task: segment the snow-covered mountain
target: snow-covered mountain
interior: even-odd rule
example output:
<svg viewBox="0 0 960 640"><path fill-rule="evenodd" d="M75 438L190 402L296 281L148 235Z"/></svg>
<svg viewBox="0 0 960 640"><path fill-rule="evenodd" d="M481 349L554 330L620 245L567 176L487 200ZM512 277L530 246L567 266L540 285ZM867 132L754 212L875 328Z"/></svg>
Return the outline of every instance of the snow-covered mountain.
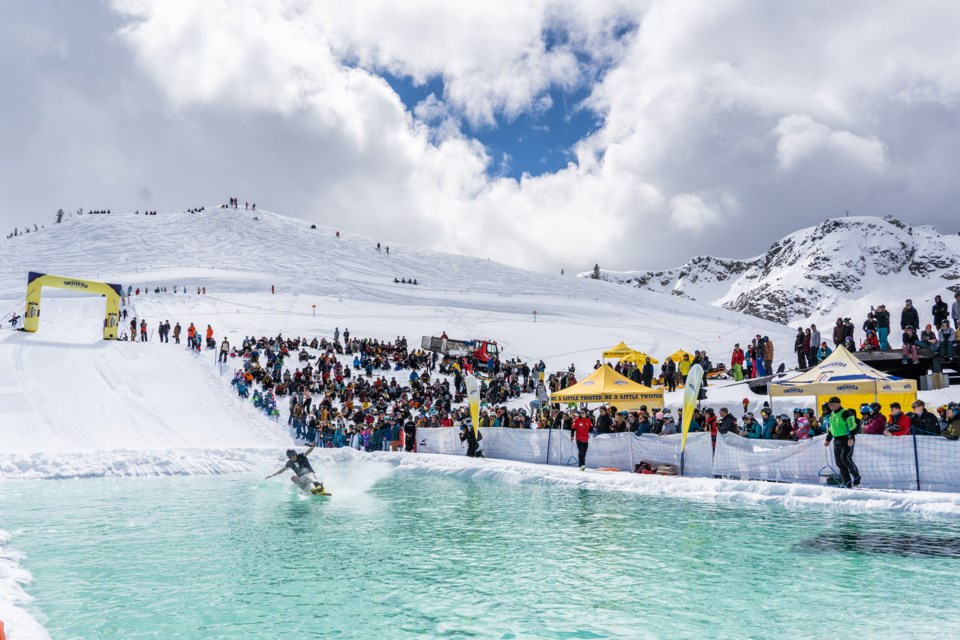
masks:
<svg viewBox="0 0 960 640"><path fill-rule="evenodd" d="M933 227L909 225L890 217L847 217L827 220L819 225L798 231L776 242L762 255L742 260L697 255L678 268L662 271L601 271L601 279L693 300L779 322L830 321L837 316L863 317L872 305L886 304L891 311L899 309L907 297L924 313L932 304L935 295L940 293L949 304L953 292L960 289L960 236L939 234ZM591 271L578 275L589 279Z"/></svg>

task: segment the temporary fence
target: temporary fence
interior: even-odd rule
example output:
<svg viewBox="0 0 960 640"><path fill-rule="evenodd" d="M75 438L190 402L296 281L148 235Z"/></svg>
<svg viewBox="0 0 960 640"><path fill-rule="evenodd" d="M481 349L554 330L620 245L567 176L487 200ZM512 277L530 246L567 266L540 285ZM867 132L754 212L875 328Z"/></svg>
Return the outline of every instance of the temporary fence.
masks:
<svg viewBox="0 0 960 640"><path fill-rule="evenodd" d="M530 430L495 428L482 428L480 446L485 457L554 465L577 465L577 449L567 430ZM632 432L591 436L586 462L589 467L608 467L632 471L639 462L680 466L680 435L660 436L649 434L636 436ZM450 428L417 429L417 451L423 453L436 453L454 455L466 455L466 445L460 442L458 430ZM709 476L713 475L711 436L706 433L691 433L688 438L684 454L684 474L694 476Z"/></svg>
<svg viewBox="0 0 960 640"><path fill-rule="evenodd" d="M792 483L823 484L837 472L832 445L824 447L825 435L797 442L749 439L733 434L718 434L714 451L710 434L696 432L689 434L684 455L684 475L698 477L722 477ZM960 491L960 442L933 436L892 437L862 434L856 437L853 459L859 468L864 488L903 490ZM567 431L482 428L480 445L485 457L544 464L573 466L577 464L577 450ZM586 462L589 467L611 467L631 472L639 462L680 466L680 436L635 435L630 432L591 436ZM466 455L466 445L460 442L458 430L450 428L417 429L417 450L421 453Z"/></svg>

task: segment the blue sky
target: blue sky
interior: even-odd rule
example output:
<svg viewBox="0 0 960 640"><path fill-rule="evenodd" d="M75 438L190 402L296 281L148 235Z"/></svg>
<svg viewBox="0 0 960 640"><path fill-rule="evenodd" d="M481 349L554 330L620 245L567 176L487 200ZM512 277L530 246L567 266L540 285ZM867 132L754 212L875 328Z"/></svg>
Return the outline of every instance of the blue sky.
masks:
<svg viewBox="0 0 960 640"><path fill-rule="evenodd" d="M598 115L581 104L589 94L589 87L582 86L571 91L554 88L548 93L552 103L550 109L538 111L529 110L510 120L498 113L495 125L472 125L464 120L460 128L466 135L479 141L485 146L492 160L488 173L492 176L504 176L518 178L525 173L534 176L555 172L574 160L572 146L598 128L602 123ZM442 101L444 94L444 84L442 78L432 78L424 84L417 86L411 78L384 74L384 78L395 91L408 110L412 112L415 106L432 94Z"/></svg>

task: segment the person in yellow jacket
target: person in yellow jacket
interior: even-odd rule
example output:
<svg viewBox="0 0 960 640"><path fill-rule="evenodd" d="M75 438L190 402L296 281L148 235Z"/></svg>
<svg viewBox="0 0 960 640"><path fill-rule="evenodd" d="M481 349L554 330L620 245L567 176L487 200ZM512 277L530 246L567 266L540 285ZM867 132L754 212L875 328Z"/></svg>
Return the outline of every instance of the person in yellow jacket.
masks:
<svg viewBox="0 0 960 640"><path fill-rule="evenodd" d="M689 354L684 354L682 360L678 364L678 372L680 379L678 384L684 384L687 376L689 372L692 365Z"/></svg>

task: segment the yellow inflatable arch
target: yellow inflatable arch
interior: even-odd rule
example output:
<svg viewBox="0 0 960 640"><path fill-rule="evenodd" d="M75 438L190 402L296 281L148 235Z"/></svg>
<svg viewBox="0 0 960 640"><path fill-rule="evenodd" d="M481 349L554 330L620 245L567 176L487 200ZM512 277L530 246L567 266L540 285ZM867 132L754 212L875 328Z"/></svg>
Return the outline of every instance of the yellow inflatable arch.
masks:
<svg viewBox="0 0 960 640"><path fill-rule="evenodd" d="M23 331L35 332L39 329L41 294L41 290L43 286L103 295L106 299L106 306L103 333L105 340L113 340L117 338L120 305L122 290L121 285L90 281L54 275L30 272L28 276L28 281Z"/></svg>

